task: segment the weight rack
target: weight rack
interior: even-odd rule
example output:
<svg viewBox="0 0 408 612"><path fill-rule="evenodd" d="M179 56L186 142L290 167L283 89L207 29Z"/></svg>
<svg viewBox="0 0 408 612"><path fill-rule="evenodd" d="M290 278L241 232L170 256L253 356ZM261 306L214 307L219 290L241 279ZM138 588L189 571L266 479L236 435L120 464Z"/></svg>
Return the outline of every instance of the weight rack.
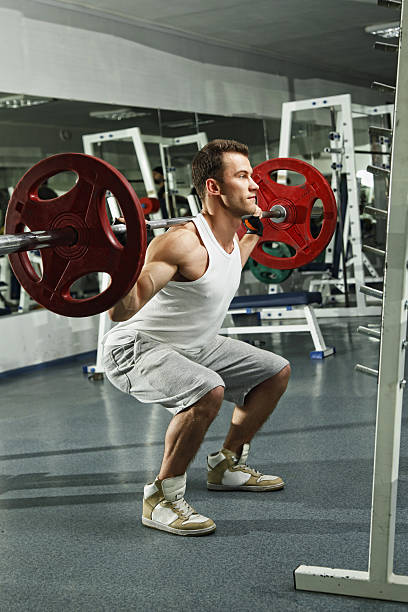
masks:
<svg viewBox="0 0 408 612"><path fill-rule="evenodd" d="M403 393L406 382L404 378L408 303L408 239L408 181L406 171L408 164L408 150L406 140L408 128L408 13L406 2L379 0L379 5L402 8L397 77L389 200L388 209L384 288L382 298L382 312L375 445L368 571L362 571L301 565L294 572L295 585L296 589L404 602L408 602L408 576L395 575L393 568L395 533Z"/></svg>

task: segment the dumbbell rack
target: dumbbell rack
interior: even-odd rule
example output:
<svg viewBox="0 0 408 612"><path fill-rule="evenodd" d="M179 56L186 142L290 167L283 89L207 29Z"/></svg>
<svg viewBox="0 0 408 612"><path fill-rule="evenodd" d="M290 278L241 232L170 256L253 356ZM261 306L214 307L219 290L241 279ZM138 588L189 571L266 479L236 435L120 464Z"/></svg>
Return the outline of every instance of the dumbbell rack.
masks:
<svg viewBox="0 0 408 612"><path fill-rule="evenodd" d="M404 378L408 303L408 180L407 176L408 152L406 137L408 129L408 10L405 3L393 0L378 0L381 5L398 6L402 8L393 139L388 208L384 288L381 296L382 302L382 313L375 444L369 558L368 571L360 571L301 565L294 572L296 589L404 602L408 602L408 576L396 575L393 570L394 549L403 393L406 382Z"/></svg>

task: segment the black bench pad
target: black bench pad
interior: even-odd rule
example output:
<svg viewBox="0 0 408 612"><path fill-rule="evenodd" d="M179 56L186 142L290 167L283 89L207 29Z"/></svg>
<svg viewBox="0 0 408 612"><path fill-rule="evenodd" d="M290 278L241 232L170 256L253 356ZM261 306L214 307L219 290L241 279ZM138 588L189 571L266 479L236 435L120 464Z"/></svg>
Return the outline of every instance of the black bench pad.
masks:
<svg viewBox="0 0 408 612"><path fill-rule="evenodd" d="M286 293L268 294L241 296L234 297L230 305L230 310L242 308L262 308L284 306L289 306L311 304L322 304L322 296L320 292L288 292Z"/></svg>

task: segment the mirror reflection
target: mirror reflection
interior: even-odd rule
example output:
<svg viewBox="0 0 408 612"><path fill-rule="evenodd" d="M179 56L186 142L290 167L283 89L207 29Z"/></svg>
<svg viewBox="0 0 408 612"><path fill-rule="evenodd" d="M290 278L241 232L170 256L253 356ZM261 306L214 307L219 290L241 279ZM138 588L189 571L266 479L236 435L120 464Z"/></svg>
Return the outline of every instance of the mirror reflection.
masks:
<svg viewBox="0 0 408 612"><path fill-rule="evenodd" d="M0 93L0 121L2 128L2 144L0 151L0 232L3 233L8 201L17 183L27 170L44 158L58 153L71 152L85 153L101 158L119 170L127 179L135 191L148 218L155 219L197 215L200 209L200 201L192 185L191 162L196 152L209 141L216 138L231 138L248 144L253 167L268 159L287 156L306 161L318 169L337 192L346 181L346 172L336 167L336 149L343 151L343 145L336 140L336 110L327 108L299 110L293 114L290 125L283 125L280 119L269 117L224 116L142 107L127 107L69 100L35 97L22 94ZM375 199L381 200L387 189L386 179L374 183L373 176L365 171L372 151L378 151L377 165L386 163L383 146L369 139L369 125L384 127L390 126L390 113L384 112L375 116L362 112L353 119L356 173L361 209L361 228L365 241L381 246L385 241L385 221L364 213L364 204L372 205ZM2 315L27 312L39 307L20 287L13 274L6 256L0 256L0 311ZM73 184L71 173L61 172L38 187L38 196L44 200L60 196L70 190ZM310 277L297 270L279 281L285 291L310 289ZM82 287L77 283L76 289L84 298L99 292L100 279L95 275L87 275ZM105 200L110 223L123 214L119 204L112 195ZM333 263L334 239L319 259L325 270ZM280 172L273 178L289 185L299 185L294 172ZM252 275L248 266L243 276L243 286L261 282L258 275ZM284 155L280 154L285 129L289 131L289 148ZM317 218L310 221L317 236L322 224ZM29 255L34 265L38 265L39 252L33 251Z"/></svg>

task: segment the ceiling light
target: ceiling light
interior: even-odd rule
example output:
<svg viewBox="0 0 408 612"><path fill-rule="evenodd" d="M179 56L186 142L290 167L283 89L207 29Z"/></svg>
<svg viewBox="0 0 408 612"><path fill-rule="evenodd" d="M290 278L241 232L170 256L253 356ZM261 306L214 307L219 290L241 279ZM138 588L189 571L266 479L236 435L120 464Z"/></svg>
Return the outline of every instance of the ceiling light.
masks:
<svg viewBox="0 0 408 612"><path fill-rule="evenodd" d="M365 32L370 34L384 38L398 38L400 33L400 22L392 22L394 23L383 24L379 24L365 27Z"/></svg>
<svg viewBox="0 0 408 612"><path fill-rule="evenodd" d="M47 98L35 97L22 94L11 95L0 97L0 108L15 109L47 103L54 100L51 98Z"/></svg>
<svg viewBox="0 0 408 612"><path fill-rule="evenodd" d="M150 116L151 113L147 112L139 112L135 111L130 108L118 108L116 109L108 109L100 111L93 111L89 113L90 117L101 119L111 120L118 121L137 117L141 117Z"/></svg>
<svg viewBox="0 0 408 612"><path fill-rule="evenodd" d="M192 128L197 127L197 124L200 125L215 123L213 119L208 119L206 120L197 120L199 121L184 120L165 122L162 126L169 128L174 128L174 129L178 128L187 127Z"/></svg>

